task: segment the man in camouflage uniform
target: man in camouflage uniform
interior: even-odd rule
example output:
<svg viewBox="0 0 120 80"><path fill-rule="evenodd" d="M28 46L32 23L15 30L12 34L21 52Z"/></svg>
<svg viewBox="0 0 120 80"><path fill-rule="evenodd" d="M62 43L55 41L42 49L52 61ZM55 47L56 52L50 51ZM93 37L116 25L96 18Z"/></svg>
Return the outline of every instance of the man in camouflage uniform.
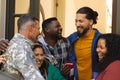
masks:
<svg viewBox="0 0 120 80"><path fill-rule="evenodd" d="M38 37L40 33L39 28L40 30L39 22L37 18L33 17L34 16L27 14L25 14L21 16L18 20L18 31L20 31L16 34L15 35L11 40L9 44L9 46L5 53L7 61L6 62L5 67L5 71L10 74L10 76L14 78L16 80L44 80L40 72L39 71L35 61L35 58L31 48L33 44L33 42L36 42Z"/></svg>

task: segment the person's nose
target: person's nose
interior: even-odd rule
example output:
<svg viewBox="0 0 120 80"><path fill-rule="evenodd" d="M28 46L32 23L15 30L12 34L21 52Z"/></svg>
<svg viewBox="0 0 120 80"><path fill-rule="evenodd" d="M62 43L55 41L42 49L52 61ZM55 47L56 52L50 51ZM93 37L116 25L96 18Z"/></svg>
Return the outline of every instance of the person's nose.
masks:
<svg viewBox="0 0 120 80"><path fill-rule="evenodd" d="M80 26L82 24L78 21L76 21L75 25L78 26Z"/></svg>
<svg viewBox="0 0 120 80"><path fill-rule="evenodd" d="M44 58L40 56L42 55L40 55L38 56L39 60L42 60Z"/></svg>
<svg viewBox="0 0 120 80"><path fill-rule="evenodd" d="M100 52L100 48L96 48L96 52Z"/></svg>

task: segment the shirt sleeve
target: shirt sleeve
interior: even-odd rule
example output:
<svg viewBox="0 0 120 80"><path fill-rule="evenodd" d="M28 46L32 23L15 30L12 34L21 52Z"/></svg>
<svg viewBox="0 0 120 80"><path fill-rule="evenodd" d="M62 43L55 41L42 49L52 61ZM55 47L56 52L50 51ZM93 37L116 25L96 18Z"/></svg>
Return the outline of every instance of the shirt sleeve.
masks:
<svg viewBox="0 0 120 80"><path fill-rule="evenodd" d="M48 79L55 80L68 80L66 78L62 76L60 72L56 67L51 64L49 64L48 73Z"/></svg>
<svg viewBox="0 0 120 80"><path fill-rule="evenodd" d="M17 69L23 76L25 80L44 80L44 79L41 74L40 71L39 71L35 61L35 59L32 51L31 48L28 47L27 49L21 46L17 46L16 48L15 46L11 48L10 53L12 53L11 56L12 58L11 63L15 69Z"/></svg>
<svg viewBox="0 0 120 80"><path fill-rule="evenodd" d="M116 61L118 62L114 62L108 66L106 70L102 80L120 80L120 66L119 68L120 64L120 61Z"/></svg>

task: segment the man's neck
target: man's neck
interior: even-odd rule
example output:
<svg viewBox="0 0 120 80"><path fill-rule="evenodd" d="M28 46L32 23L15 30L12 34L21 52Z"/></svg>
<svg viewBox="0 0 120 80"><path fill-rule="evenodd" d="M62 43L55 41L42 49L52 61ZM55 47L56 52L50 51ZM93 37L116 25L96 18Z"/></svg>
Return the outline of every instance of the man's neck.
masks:
<svg viewBox="0 0 120 80"><path fill-rule="evenodd" d="M90 28L85 35L86 36L88 36L93 30L93 28Z"/></svg>
<svg viewBox="0 0 120 80"><path fill-rule="evenodd" d="M54 47L57 42L58 41L50 37L44 37L45 42L51 46Z"/></svg>

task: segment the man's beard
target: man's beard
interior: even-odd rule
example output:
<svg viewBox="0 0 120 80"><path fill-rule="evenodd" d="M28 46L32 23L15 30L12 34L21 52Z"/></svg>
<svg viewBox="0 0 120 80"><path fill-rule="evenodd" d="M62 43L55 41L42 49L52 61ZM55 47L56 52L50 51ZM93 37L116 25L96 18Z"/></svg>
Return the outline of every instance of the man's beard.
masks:
<svg viewBox="0 0 120 80"><path fill-rule="evenodd" d="M79 37L84 36L87 32L89 29L89 27L86 27L81 34L78 30L77 32Z"/></svg>
<svg viewBox="0 0 120 80"><path fill-rule="evenodd" d="M56 40L58 40L62 38L62 35L53 35L52 37Z"/></svg>

